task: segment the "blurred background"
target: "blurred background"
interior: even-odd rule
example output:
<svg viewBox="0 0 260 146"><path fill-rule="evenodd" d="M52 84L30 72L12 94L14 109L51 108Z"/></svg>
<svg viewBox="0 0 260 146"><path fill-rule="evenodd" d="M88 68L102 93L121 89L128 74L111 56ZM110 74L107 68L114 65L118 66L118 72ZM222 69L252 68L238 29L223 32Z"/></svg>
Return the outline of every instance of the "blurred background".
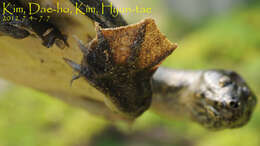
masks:
<svg viewBox="0 0 260 146"><path fill-rule="evenodd" d="M250 122L245 126L238 129L219 131L209 131L194 123L186 120L168 119L165 117L161 117L151 112L147 112L136 121L133 125L129 125L119 122L113 125L107 121L89 114L85 111L79 108L68 105L54 98L25 87L14 85L0 79L0 146L159 146L256 146L260 146L260 110L258 105L255 111ZM137 7L152 8L152 14L123 14L126 19L129 23L134 23L146 17L154 17L161 30L170 40L179 44L179 48L165 61L163 65L168 67L180 69L229 69L237 71L248 83L259 98L260 94L260 2L257 0L149 0L125 0L123 1L113 0L115 6L122 8Z"/></svg>

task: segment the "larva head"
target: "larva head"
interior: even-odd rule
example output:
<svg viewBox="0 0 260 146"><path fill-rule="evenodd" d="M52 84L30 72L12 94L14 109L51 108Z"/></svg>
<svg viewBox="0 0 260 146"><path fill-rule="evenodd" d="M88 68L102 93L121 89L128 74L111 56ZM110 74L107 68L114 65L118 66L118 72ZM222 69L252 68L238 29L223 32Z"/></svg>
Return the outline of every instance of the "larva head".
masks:
<svg viewBox="0 0 260 146"><path fill-rule="evenodd" d="M236 73L231 71L227 71L219 70L217 71L213 70L205 72L202 78L202 85L199 90L200 94L198 94L198 98L195 99L193 113L194 113L193 117L200 123L206 127L212 129L216 129L233 128L240 127L244 125L249 121L252 114L255 108L257 100L255 96L251 90L247 85L243 79Z"/></svg>

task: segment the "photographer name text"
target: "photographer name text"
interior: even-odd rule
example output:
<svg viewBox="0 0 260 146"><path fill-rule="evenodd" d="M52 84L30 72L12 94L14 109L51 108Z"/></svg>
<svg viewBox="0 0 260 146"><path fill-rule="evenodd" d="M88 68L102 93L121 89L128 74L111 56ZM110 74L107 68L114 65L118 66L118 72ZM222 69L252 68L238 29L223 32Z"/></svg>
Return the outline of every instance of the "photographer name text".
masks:
<svg viewBox="0 0 260 146"><path fill-rule="evenodd" d="M110 13L113 17L117 17L120 13L129 13L144 14L148 14L152 13L152 8L146 8L137 6L134 8L114 8L112 3L106 4L102 3L102 5L101 10L96 9L98 8L87 6L89 5L85 5L82 3L76 3L75 5L75 9L63 7L62 8L59 2L56 3L56 7L48 7L50 8L42 7L39 3L29 2L28 5L28 10L23 7L16 7L16 6L9 3L3 2L2 5L3 6L2 15L12 15L17 14L17 13L26 15L47 14L62 14L60 13L67 14L86 15L90 13L97 15L103 15L106 13Z"/></svg>

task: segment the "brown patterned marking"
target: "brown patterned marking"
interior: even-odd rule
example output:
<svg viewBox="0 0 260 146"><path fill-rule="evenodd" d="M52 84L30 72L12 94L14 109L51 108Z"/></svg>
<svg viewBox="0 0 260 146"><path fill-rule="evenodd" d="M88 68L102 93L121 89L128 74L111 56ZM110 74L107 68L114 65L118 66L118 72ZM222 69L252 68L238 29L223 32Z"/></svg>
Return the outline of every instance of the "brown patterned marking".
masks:
<svg viewBox="0 0 260 146"><path fill-rule="evenodd" d="M139 68L148 68L157 64L158 64L173 51L177 48L177 45L172 43L160 32L155 23L154 19L145 19L139 23L122 27L105 29L101 29L103 35L107 39L112 50L115 63L120 64L127 64L126 60L128 59L133 60L130 57L136 58L135 57L136 54L137 60L135 65Z"/></svg>

